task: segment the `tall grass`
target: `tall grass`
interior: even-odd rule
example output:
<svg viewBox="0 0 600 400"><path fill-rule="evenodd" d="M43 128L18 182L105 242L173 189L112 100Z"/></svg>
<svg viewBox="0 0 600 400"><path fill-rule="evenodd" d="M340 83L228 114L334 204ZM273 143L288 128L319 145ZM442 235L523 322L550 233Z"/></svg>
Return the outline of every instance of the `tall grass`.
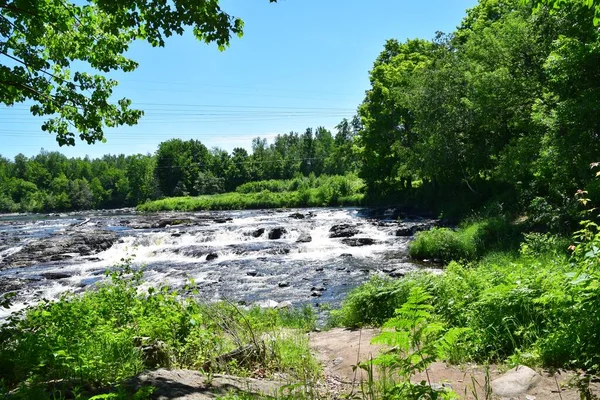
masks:
<svg viewBox="0 0 600 400"><path fill-rule="evenodd" d="M409 253L414 259L437 259L443 262L448 262L454 260L474 260L491 251L517 250L521 235L520 230L523 229L505 218L497 217L476 220L463 223L457 229L443 228L435 228L429 231L419 232L410 246Z"/></svg>
<svg viewBox="0 0 600 400"><path fill-rule="evenodd" d="M363 195L361 191L363 186L362 181L354 176L322 176L318 178L311 178L303 177L285 181L272 180L268 181L253 182L242 185L234 192L207 196L170 198L149 202L138 206L138 210L148 212L177 210L182 211L253 209L335 206L356 206L362 204Z"/></svg>
<svg viewBox="0 0 600 400"><path fill-rule="evenodd" d="M420 287L432 296L433 312L437 320L449 328L464 328L469 336L455 350L463 359L481 362L502 361L512 364L540 365L556 367L579 368L595 372L600 371L600 276L598 269L597 245L590 245L576 257L568 259L560 241L549 235L527 234L519 252L492 252L473 262L451 262L443 274L436 275L418 271L400 280L376 278L351 292L339 310L333 312L336 323L347 326L380 325L405 303L412 287Z"/></svg>
<svg viewBox="0 0 600 400"><path fill-rule="evenodd" d="M147 368L168 367L199 369L207 373L224 372L247 376L259 368L268 375L278 372L286 374L292 382L318 376L320 367L311 355L303 332L314 327L315 316L310 307L300 310L262 310L258 308L244 311L228 303L204 304L189 298L183 299L178 292L167 287L140 291L141 273L125 268L112 274L112 282L79 296L67 295L54 302L45 301L11 318L0 330L0 398L12 390L14 399L44 399L79 388L84 391L108 385L115 385ZM235 349L247 349L243 358L229 358L221 356ZM185 291L195 292L192 283Z"/></svg>

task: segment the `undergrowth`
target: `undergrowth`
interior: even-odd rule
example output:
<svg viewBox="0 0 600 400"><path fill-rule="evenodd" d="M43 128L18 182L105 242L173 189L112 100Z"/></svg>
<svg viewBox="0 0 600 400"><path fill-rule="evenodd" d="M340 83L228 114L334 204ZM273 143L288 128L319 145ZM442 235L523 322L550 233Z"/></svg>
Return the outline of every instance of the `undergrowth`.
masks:
<svg viewBox="0 0 600 400"><path fill-rule="evenodd" d="M148 202L137 207L139 211L149 212L178 210L180 211L219 210L310 207L337 206L356 206L361 205L364 197L362 181L354 176L322 176L318 178L310 177L303 177L290 180L276 180L253 182L242 185L235 192L194 197L176 197Z"/></svg>
<svg viewBox="0 0 600 400"><path fill-rule="evenodd" d="M319 365L311 356L306 338L302 333L313 328L316 320L311 308L282 310L241 309L227 302L208 304L196 301L193 294L197 293L192 281L185 289L187 296L166 286L156 289L141 290L142 273L123 265L110 273L111 281L81 295L65 295L57 301L42 301L37 305L10 317L0 329L0 398L4 398L10 392L13 399L27 399L62 398L65 394L82 399L103 388L115 386L145 369L163 367L199 369L209 376L218 372L232 373L243 376L250 376L259 370L263 377L279 372L293 381L309 381L319 374Z"/></svg>
<svg viewBox="0 0 600 400"><path fill-rule="evenodd" d="M376 278L352 291L339 309L333 312L333 324L353 327L369 325L380 326L394 316L394 309L400 309L407 301L411 292L419 287L432 298L432 320L443 324L447 329L458 328L468 330L468 340L456 343L452 353L444 356L447 361L456 362L475 361L484 363L493 362L506 362L511 365L523 364L533 366L577 368L596 373L600 371L600 236L596 223L587 221L575 236L571 258L559 247L563 240L547 234L527 234L518 252L498 252L488 254L479 260L470 262L451 262L443 274L436 275L423 272L415 272L400 280Z"/></svg>

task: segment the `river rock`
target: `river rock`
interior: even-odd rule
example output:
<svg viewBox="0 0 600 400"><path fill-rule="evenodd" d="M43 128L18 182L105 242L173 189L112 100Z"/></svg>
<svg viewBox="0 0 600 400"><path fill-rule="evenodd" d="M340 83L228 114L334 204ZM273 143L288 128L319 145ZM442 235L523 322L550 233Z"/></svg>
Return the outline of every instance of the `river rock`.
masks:
<svg viewBox="0 0 600 400"><path fill-rule="evenodd" d="M168 226L189 225L193 224L193 220L189 218L179 218L175 217L173 218L165 218L161 219L158 221L151 224L151 228L155 229L158 228L164 228Z"/></svg>
<svg viewBox="0 0 600 400"><path fill-rule="evenodd" d="M278 283L278 287L281 288L289 287L290 285L291 284L287 281L282 281Z"/></svg>
<svg viewBox="0 0 600 400"><path fill-rule="evenodd" d="M322 296L322 292L318 291L312 291L311 293L311 297L320 297Z"/></svg>
<svg viewBox="0 0 600 400"><path fill-rule="evenodd" d="M322 292L326 290L327 289L323 286L314 286L311 288L311 292L312 291Z"/></svg>
<svg viewBox="0 0 600 400"><path fill-rule="evenodd" d="M351 237L359 233L358 229L354 226L347 224L338 224L340 225L335 225L331 227L329 231L330 233L329 238L346 238Z"/></svg>
<svg viewBox="0 0 600 400"><path fill-rule="evenodd" d="M118 238L115 232L104 230L87 230L81 229L53 235L27 244L19 251L6 257L1 264L0 269L8 267L22 267L42 262L47 262L63 260L68 258L73 255L88 256L108 249L116 242Z"/></svg>
<svg viewBox="0 0 600 400"><path fill-rule="evenodd" d="M257 276L258 275L258 271L253 269L252 270L248 270L246 273L246 275L253 277Z"/></svg>
<svg viewBox="0 0 600 400"><path fill-rule="evenodd" d="M257 238L263 235L265 231L265 228L260 228L250 233L250 235L256 238Z"/></svg>
<svg viewBox="0 0 600 400"><path fill-rule="evenodd" d="M217 259L219 257L217 253L209 253L206 257L206 261L211 261Z"/></svg>
<svg viewBox="0 0 600 400"><path fill-rule="evenodd" d="M283 234L287 233L286 229L282 227L278 227L270 230L268 237L271 240L276 240L280 239L283 235Z"/></svg>
<svg viewBox="0 0 600 400"><path fill-rule="evenodd" d="M297 212L289 215L290 218L299 219L304 219L305 217L305 215L301 213Z"/></svg>
<svg viewBox="0 0 600 400"><path fill-rule="evenodd" d="M274 307L277 309L288 309L292 307L292 303L289 301L283 301L279 303Z"/></svg>
<svg viewBox="0 0 600 400"><path fill-rule="evenodd" d="M401 237L412 236L421 231L429 230L435 226L435 222L427 222L425 223L418 223L410 225L401 225L399 229L395 233L396 236Z"/></svg>
<svg viewBox="0 0 600 400"><path fill-rule="evenodd" d="M296 241L298 243L307 243L312 241L312 237L308 234L306 233L302 233L298 238Z"/></svg>
<svg viewBox="0 0 600 400"><path fill-rule="evenodd" d="M226 223L234 220L232 219L234 218L228 217L226 218L218 218L213 220L215 223L220 224Z"/></svg>
<svg viewBox="0 0 600 400"><path fill-rule="evenodd" d="M340 254L340 257L343 258L352 258L353 256L352 254L348 253L344 253Z"/></svg>
<svg viewBox="0 0 600 400"><path fill-rule="evenodd" d="M51 280L56 280L69 278L73 275L70 274L57 272L47 272L40 275L46 279Z"/></svg>
<svg viewBox="0 0 600 400"><path fill-rule="evenodd" d="M509 398L514 397L518 397L527 393L531 389L535 387L541 380L541 376L529 367L523 366L517 366L491 382L492 391L496 396Z"/></svg>
<svg viewBox="0 0 600 400"><path fill-rule="evenodd" d="M369 238L347 238L342 240L343 243L349 246L353 247L357 247L376 244L375 243L377 242L373 239Z"/></svg>

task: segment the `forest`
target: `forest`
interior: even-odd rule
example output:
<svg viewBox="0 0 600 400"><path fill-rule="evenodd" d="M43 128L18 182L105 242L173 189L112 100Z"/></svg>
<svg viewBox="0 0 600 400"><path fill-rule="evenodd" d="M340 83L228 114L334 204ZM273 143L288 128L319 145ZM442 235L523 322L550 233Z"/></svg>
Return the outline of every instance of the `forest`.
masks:
<svg viewBox="0 0 600 400"><path fill-rule="evenodd" d="M278 179L289 179L299 176L343 175L357 171L358 159L354 148L359 125L358 118L352 121L344 120L336 127L336 134L322 127L316 129L308 128L302 135L294 132L277 136L270 145L266 139L257 138L252 141L252 154L243 148L236 148L230 153L218 148L209 149L197 140L172 139L161 143L154 155L107 155L100 159L80 158L68 158L58 152L41 152L37 156L28 158L20 154L12 160L0 157L0 212L41 212L115 208L131 206L164 197L208 195L234 191L237 187L249 182Z"/></svg>

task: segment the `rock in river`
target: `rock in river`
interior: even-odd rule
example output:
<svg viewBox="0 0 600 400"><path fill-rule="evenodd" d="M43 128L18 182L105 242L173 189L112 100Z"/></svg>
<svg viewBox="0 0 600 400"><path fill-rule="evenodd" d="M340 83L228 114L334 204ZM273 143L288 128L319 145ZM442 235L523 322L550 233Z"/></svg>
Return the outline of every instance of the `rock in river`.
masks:
<svg viewBox="0 0 600 400"><path fill-rule="evenodd" d="M285 228L279 227L275 228L274 228L269 232L268 237L269 239L274 240L280 239L283 235L284 234L287 232Z"/></svg>
<svg viewBox="0 0 600 400"><path fill-rule="evenodd" d="M359 233L358 229L354 226L347 224L338 224L340 225L335 225L331 227L329 231L330 233L329 237L332 238L342 238L342 237L346 238L351 237Z"/></svg>
<svg viewBox="0 0 600 400"><path fill-rule="evenodd" d="M77 229L65 233L55 234L50 236L27 244L19 251L5 258L0 268L1 269L9 267L23 267L42 262L48 262L67 259L69 254L77 254L82 256L86 256L100 252L108 249L116 242L118 238L116 233L108 230L91 230Z"/></svg>
<svg viewBox="0 0 600 400"><path fill-rule="evenodd" d="M308 234L306 233L302 233L298 238L296 241L298 243L307 243L312 241L312 237Z"/></svg>
<svg viewBox="0 0 600 400"><path fill-rule="evenodd" d="M348 239L343 239L342 242L347 245L353 247L357 247L376 244L375 243L377 242L373 239L369 238L346 238Z"/></svg>

